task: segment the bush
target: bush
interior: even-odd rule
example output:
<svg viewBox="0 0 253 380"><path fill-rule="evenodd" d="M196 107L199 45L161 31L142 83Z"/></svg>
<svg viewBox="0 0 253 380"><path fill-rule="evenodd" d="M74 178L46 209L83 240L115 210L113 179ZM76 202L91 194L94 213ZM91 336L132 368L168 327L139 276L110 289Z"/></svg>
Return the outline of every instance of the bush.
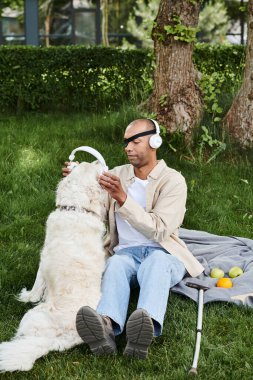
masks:
<svg viewBox="0 0 253 380"><path fill-rule="evenodd" d="M226 68L235 73L241 75L242 69L244 67L245 55L245 46L241 45L211 45L204 43L197 43L195 47L194 52L193 59L197 67L200 72L210 73L215 71L220 72L224 71Z"/></svg>
<svg viewBox="0 0 253 380"><path fill-rule="evenodd" d="M139 102L148 95L152 88L153 52L146 50L122 50L113 48L73 46L43 48L23 46L1 46L0 51L0 111L8 111L13 112L25 110L36 110L45 111L49 110L72 111L93 111L98 112L107 109L116 109L125 101L131 101ZM235 80L240 81L244 60L244 46L224 45L211 46L207 44L197 44L194 51L194 60L199 71L205 75L204 83L208 83L206 76L215 74L219 76L222 72L226 72L222 85L229 93L235 84Z"/></svg>
<svg viewBox="0 0 253 380"><path fill-rule="evenodd" d="M134 96L140 98L143 90L142 85L145 81L152 59L147 51L126 51L117 49L97 47L87 48L78 46L41 48L33 47L12 47L0 47L0 87L1 91L0 106L1 111L40 110L63 110L80 111L84 110L97 111L110 107L116 108L126 100L130 99Z"/></svg>
<svg viewBox="0 0 253 380"><path fill-rule="evenodd" d="M202 128L198 130L200 133L204 131L202 134L201 139L206 138L206 127L208 127L209 138L212 134L215 142L217 138L223 140L224 138L224 132L220 122L228 110L232 102L234 97L241 85L243 71L245 64L245 46L239 45L210 45L201 43L196 45L194 53L194 59L196 66L201 73L201 79L199 83L203 94L204 104L204 116L202 120Z"/></svg>

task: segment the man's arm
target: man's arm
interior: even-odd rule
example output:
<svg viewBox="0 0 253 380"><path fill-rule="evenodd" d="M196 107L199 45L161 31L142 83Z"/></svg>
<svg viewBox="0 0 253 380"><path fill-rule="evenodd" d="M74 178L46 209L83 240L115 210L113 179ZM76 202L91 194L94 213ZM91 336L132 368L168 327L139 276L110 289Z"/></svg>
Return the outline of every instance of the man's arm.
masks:
<svg viewBox="0 0 253 380"><path fill-rule="evenodd" d="M129 196L122 207L116 207L116 211L122 218L126 220L137 230L149 239L159 242L168 239L170 235L176 231L180 226L182 224L185 212L185 207L187 192L187 188L185 183L177 183L173 188L168 191L165 190L160 193L156 203L151 211L147 212Z"/></svg>
<svg viewBox="0 0 253 380"><path fill-rule="evenodd" d="M124 192L120 183L120 179L112 174L104 173L104 174L99 181L110 194L117 202L115 210L121 217L127 221L137 230L150 239L159 242L169 238L170 235L175 232L182 223L184 217L187 192L187 187L184 179L180 174L173 180L164 185L153 208L150 212L145 211L140 205Z"/></svg>

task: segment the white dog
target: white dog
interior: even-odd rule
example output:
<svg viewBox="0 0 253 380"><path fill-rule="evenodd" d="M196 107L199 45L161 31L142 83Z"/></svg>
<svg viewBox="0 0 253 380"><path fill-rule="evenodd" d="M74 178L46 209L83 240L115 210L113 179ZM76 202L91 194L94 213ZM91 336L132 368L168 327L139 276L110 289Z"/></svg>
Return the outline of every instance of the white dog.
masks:
<svg viewBox="0 0 253 380"><path fill-rule="evenodd" d="M69 176L63 179L58 185L56 200L57 209L50 214L47 223L46 236L44 246L42 250L39 268L34 285L31 291L23 289L19 296L19 301L40 303L25 314L12 341L0 343L0 371L30 370L33 366L35 360L53 350L62 351L83 342L76 331L75 324L76 314L81 306L86 305L96 309L100 296L100 290L101 278L105 262L105 254L103 248L103 242L106 193L97 182L98 175L101 171L101 166L98 162L90 163L84 162L74 169Z"/></svg>

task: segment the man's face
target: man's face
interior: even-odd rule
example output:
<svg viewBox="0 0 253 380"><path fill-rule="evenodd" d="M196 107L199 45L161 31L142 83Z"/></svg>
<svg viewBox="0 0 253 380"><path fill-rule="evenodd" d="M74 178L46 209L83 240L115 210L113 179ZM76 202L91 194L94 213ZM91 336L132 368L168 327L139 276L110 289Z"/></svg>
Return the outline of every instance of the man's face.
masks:
<svg viewBox="0 0 253 380"><path fill-rule="evenodd" d="M128 157L129 162L136 168L140 168L148 164L151 160L153 154L153 150L149 145L149 139L151 135L144 136L138 137L132 141L128 142L127 146L125 147L125 151ZM146 132L147 128L145 124L141 123L136 123L138 124L131 125L127 128L124 135L124 139L127 139L133 136L142 132ZM150 130L150 128L147 129Z"/></svg>

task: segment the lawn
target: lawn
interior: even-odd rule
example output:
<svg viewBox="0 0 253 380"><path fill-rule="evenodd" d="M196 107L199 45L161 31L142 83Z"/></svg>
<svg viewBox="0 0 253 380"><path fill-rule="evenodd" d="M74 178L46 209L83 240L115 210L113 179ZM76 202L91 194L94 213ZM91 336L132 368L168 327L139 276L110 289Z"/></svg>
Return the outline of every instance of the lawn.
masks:
<svg viewBox="0 0 253 380"><path fill-rule="evenodd" d="M31 305L20 304L14 297L23 287L31 288L38 268L39 253L44 241L46 218L54 208L55 188L61 177L61 167L73 149L81 145L89 145L100 151L110 168L127 162L123 150L122 137L125 126L138 115L133 109L123 108L119 111L98 116L86 115L55 115L33 114L16 117L1 116L0 120L1 158L0 240L1 244L0 259L0 341L9 340L13 335L21 318ZM187 379L195 343L196 303L182 296L171 294L163 334L153 342L148 359L144 361L129 360L121 355L125 344L125 334L117 338L119 353L116 357L93 357L85 345L81 345L63 353L52 353L37 361L33 369L27 373L0 374L1 379L85 379L89 380L104 379ZM164 158L168 165L182 172L188 182L188 194L187 211L184 223L185 228L202 230L221 235L233 235L253 238L253 184L252 165L246 156L227 154L208 165L199 161L196 152L192 156L176 153L164 146L159 151L159 158ZM236 379L247 380L252 378L252 325L253 309L223 303L205 305L204 314L203 333L199 364L198 379ZM76 155L77 160L94 160L89 154L81 152ZM137 296L136 292L131 299L130 311L134 309Z"/></svg>

